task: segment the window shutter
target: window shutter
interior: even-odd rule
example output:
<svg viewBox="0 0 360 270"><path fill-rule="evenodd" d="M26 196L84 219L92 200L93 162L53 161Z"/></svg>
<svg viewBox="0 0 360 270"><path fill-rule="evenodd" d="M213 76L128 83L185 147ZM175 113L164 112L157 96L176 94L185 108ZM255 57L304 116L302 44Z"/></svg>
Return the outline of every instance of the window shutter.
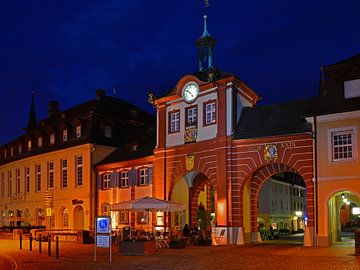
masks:
<svg viewBox="0 0 360 270"><path fill-rule="evenodd" d="M135 186L138 185L138 170L134 169L133 172L134 170L134 181L133 185Z"/></svg>
<svg viewBox="0 0 360 270"><path fill-rule="evenodd" d="M152 167L149 167L148 169L147 184L152 184Z"/></svg>
<svg viewBox="0 0 360 270"><path fill-rule="evenodd" d="M134 172L135 174L135 170L130 170L129 175L129 186L134 186L136 183L135 176Z"/></svg>
<svg viewBox="0 0 360 270"><path fill-rule="evenodd" d="M116 187L116 173L114 172L113 171L110 175L110 188L112 188Z"/></svg>
<svg viewBox="0 0 360 270"><path fill-rule="evenodd" d="M102 189L102 176L99 174L97 174L97 189Z"/></svg>

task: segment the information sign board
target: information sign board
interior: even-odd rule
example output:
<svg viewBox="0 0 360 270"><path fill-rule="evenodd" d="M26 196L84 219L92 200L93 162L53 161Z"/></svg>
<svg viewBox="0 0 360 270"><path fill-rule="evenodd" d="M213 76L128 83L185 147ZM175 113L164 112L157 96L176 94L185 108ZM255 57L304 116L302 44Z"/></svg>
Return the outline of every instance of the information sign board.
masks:
<svg viewBox="0 0 360 270"><path fill-rule="evenodd" d="M97 235L97 237L96 241L97 247L103 248L107 248L110 247L110 236L106 235Z"/></svg>
<svg viewBox="0 0 360 270"><path fill-rule="evenodd" d="M109 216L100 216L96 218L96 233L102 233L106 234L110 233L111 219Z"/></svg>

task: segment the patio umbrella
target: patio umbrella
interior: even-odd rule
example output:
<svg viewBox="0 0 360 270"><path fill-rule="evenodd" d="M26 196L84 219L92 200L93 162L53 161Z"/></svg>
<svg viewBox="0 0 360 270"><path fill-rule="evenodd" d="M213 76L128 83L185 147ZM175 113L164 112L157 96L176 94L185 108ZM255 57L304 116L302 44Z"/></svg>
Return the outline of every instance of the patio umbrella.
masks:
<svg viewBox="0 0 360 270"><path fill-rule="evenodd" d="M128 210L134 212L138 212L149 211L154 212L158 211L165 212L177 212L184 211L186 208L183 204L172 202L151 197L146 196L146 197L141 198L134 200L124 201L119 203L113 204L110 206L110 210L114 211L123 210Z"/></svg>

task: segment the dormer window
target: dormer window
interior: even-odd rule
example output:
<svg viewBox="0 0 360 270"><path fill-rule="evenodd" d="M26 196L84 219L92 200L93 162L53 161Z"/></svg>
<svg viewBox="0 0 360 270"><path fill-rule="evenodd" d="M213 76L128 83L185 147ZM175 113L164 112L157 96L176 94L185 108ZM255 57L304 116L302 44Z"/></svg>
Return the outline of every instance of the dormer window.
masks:
<svg viewBox="0 0 360 270"><path fill-rule="evenodd" d="M42 146L42 137L38 137L38 147L41 148Z"/></svg>
<svg viewBox="0 0 360 270"><path fill-rule="evenodd" d="M4 159L7 159L7 150L5 148L4 153Z"/></svg>
<svg viewBox="0 0 360 270"><path fill-rule="evenodd" d="M345 81L344 84L344 95L346 99L358 97L360 97L360 79L356 79L356 80Z"/></svg>
<svg viewBox="0 0 360 270"><path fill-rule="evenodd" d="M28 147L28 150L31 151L32 145L32 144L31 140L28 140L28 145L27 143Z"/></svg>
<svg viewBox="0 0 360 270"><path fill-rule="evenodd" d="M11 157L13 157L14 153L14 151L13 147L11 147L10 152Z"/></svg>
<svg viewBox="0 0 360 270"><path fill-rule="evenodd" d="M77 125L76 128L76 138L80 138L81 136L81 125Z"/></svg>
<svg viewBox="0 0 360 270"><path fill-rule="evenodd" d="M62 133L63 137L62 135L63 139L64 142L68 140L68 131L69 130L65 129L63 131L63 135Z"/></svg>
<svg viewBox="0 0 360 270"><path fill-rule="evenodd" d="M134 144L132 145L131 145L130 149L131 147L131 151L137 151L138 149L138 144Z"/></svg>
<svg viewBox="0 0 360 270"><path fill-rule="evenodd" d="M55 143L55 134L53 133L51 134L50 135L50 145L56 144Z"/></svg>
<svg viewBox="0 0 360 270"><path fill-rule="evenodd" d="M105 126L104 129L104 136L107 138L111 138L112 136L112 127L110 126Z"/></svg>
<svg viewBox="0 0 360 270"><path fill-rule="evenodd" d="M18 153L21 154L22 152L22 146L23 145L19 144L18 149Z"/></svg>

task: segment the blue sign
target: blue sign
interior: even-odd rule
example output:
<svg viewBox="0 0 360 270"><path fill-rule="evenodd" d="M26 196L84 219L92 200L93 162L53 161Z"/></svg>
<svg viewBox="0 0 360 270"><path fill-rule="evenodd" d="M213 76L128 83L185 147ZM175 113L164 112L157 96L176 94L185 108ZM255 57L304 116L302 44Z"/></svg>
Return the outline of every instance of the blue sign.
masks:
<svg viewBox="0 0 360 270"><path fill-rule="evenodd" d="M99 233L110 233L111 218L107 216L102 216L104 217L97 217L97 221L96 232Z"/></svg>

